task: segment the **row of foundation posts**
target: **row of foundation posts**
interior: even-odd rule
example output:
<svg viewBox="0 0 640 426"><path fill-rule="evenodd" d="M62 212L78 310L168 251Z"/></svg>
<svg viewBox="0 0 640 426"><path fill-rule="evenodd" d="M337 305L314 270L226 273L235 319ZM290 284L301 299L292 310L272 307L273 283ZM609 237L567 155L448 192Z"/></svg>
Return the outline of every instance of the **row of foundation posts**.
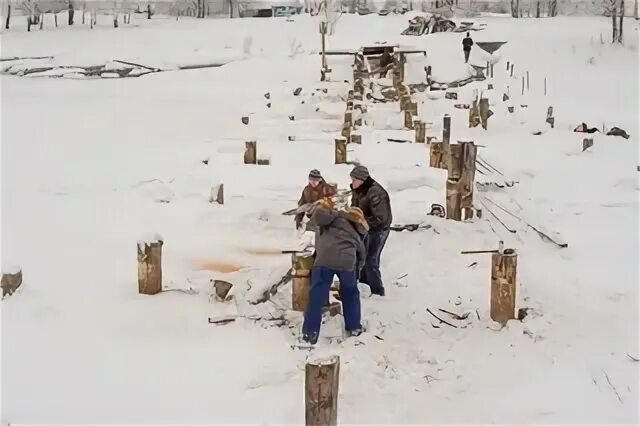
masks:
<svg viewBox="0 0 640 426"><path fill-rule="evenodd" d="M477 146L472 142L460 142L452 145L450 141L451 127L451 117L446 114L443 118L443 128L442 141L430 143L430 167L442 169L446 169L448 173L446 188L446 218L459 221L471 219L474 213L473 200ZM482 212L476 209L476 214L480 217Z"/></svg>
<svg viewBox="0 0 640 426"><path fill-rule="evenodd" d="M362 134L353 132L363 125L362 116L367 111L363 103L365 88L364 81L367 76L367 73L363 55L359 53L354 57L353 72L354 82L353 87L347 94L346 108L342 127L341 136L335 139L334 154L334 160L335 164L344 164L348 163L347 152L347 144L362 144Z"/></svg>

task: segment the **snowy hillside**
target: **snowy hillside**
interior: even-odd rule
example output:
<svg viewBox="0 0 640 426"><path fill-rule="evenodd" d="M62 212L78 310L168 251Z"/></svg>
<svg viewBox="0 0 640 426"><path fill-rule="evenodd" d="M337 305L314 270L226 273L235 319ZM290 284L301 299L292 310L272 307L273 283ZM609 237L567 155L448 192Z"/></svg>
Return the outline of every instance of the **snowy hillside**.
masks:
<svg viewBox="0 0 640 426"><path fill-rule="evenodd" d="M12 66L94 66L119 60L167 70L137 78L87 79L2 75L2 265L20 265L25 276L21 289L2 301L2 423L122 423L301 424L304 420L303 383L306 352L292 349L302 314L286 311L287 325L244 318L217 327L206 320L221 315L277 316L290 307L291 289L285 286L270 303L250 305L257 292L278 281L290 265L290 256L267 253L302 246L304 238L282 212L294 207L311 168L320 169L327 180L348 189L350 165L334 165L333 140L339 133L351 76L351 57L329 57L333 82L319 82L319 25L308 15L292 19L192 20L141 20L115 30L105 23L92 31L80 25L25 32L21 22L2 34L2 58L45 56L53 58L13 61ZM420 119L432 123L426 135L441 137L443 114L452 114L452 141L476 141L480 156L502 174L476 175L485 188L475 194L487 203L497 203L522 219L498 211L504 227L488 214L467 224L425 215L432 203L445 204L446 171L429 168L429 145L390 143L386 138L413 139L413 131L403 130L398 104L372 104L361 130L363 145L349 146L349 159L363 163L390 192L395 223L428 223L432 229L392 233L381 259L387 296L381 299L362 287L363 316L368 332L340 343L341 317L324 323L319 351L341 355L338 422L344 424L507 423L638 423L638 189L638 25L630 19L625 25L625 46L602 44L611 32L606 18L513 19L496 17L474 20L488 28L471 34L475 41L508 41L495 56L495 78L459 88L457 101L417 92ZM328 48L349 49L384 41L427 50L427 57L409 57L408 80L423 81L425 65L431 65L435 80L467 77L459 34L445 33L419 37L400 36L410 16L341 16ZM500 240L519 251L518 307L530 309L527 318L501 327L489 319L490 255L460 255L461 250L494 249ZM163 235L163 285L167 291L150 297L137 294L136 242L144 232ZM455 103L470 103L474 89L484 90L492 83L489 129L468 129L468 111L454 108ZM582 153L583 134L572 130L582 122L598 129L620 127L631 135L630 139L594 133L594 147ZM235 302L216 302L211 295L214 278L233 282ZM258 157L271 159L268 166L243 165L244 141L257 140ZM426 308L471 314L451 328L428 315ZM563 250L541 239L526 223L559 232L569 245ZM225 205L209 204L212 186L225 185ZM227 63L217 69L175 70L181 64ZM469 62L483 66L489 58L475 47ZM548 106L554 106L555 129L544 123ZM530 82L523 95L521 83L528 71ZM506 61L515 64L513 78L506 70Z"/></svg>

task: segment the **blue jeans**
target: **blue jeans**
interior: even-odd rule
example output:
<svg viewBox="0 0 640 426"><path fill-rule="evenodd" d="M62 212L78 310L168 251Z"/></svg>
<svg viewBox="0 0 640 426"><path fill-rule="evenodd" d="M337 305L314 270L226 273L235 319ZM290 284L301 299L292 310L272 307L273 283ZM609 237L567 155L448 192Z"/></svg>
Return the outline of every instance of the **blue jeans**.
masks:
<svg viewBox="0 0 640 426"><path fill-rule="evenodd" d="M365 237L365 242L367 253L365 264L359 278L360 282L368 284L373 292L383 289L384 287L381 277L380 268L380 264L381 254L391 230L387 229L376 232L371 232Z"/></svg>
<svg viewBox="0 0 640 426"><path fill-rule="evenodd" d="M341 271L325 267L318 266L314 266L311 273L311 285L308 304L304 315L303 334L311 336L319 334L322 317L322 310L328 298L330 289L334 275L338 276L340 283L339 293L343 308L343 313L346 330L351 331L361 328L361 311L359 293L355 277L356 275L355 271Z"/></svg>

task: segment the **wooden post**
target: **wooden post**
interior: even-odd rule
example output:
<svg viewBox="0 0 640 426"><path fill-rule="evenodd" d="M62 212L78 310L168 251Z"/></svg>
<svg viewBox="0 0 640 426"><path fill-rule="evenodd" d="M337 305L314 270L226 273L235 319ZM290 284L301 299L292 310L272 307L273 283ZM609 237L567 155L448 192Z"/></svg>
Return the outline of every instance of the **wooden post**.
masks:
<svg viewBox="0 0 640 426"><path fill-rule="evenodd" d="M255 141L247 141L245 143L244 164L257 164L257 142Z"/></svg>
<svg viewBox="0 0 640 426"><path fill-rule="evenodd" d="M82 15L82 25L86 24L85 23L85 14L86 6L86 2L83 2Z"/></svg>
<svg viewBox="0 0 640 426"><path fill-rule="evenodd" d="M345 137L335 138L335 164L345 164L347 161L347 140Z"/></svg>
<svg viewBox="0 0 640 426"><path fill-rule="evenodd" d="M348 122L347 124L346 121L343 125L341 133L341 136L347 140L348 142L350 139L351 131L351 127Z"/></svg>
<svg viewBox="0 0 640 426"><path fill-rule="evenodd" d="M404 111L404 127L408 129L413 129L413 111L412 111L408 109Z"/></svg>
<svg viewBox="0 0 640 426"><path fill-rule="evenodd" d="M147 19L150 20L152 15L151 10L150 1L147 6Z"/></svg>
<svg viewBox="0 0 640 426"><path fill-rule="evenodd" d="M211 190L210 199L210 203L217 203L221 205L224 205L224 184L220 184L216 187L212 187Z"/></svg>
<svg viewBox="0 0 640 426"><path fill-rule="evenodd" d="M430 167L442 169L446 169L447 168L445 156L444 157L443 142L431 142L430 145Z"/></svg>
<svg viewBox="0 0 640 426"><path fill-rule="evenodd" d="M493 78L494 78L494 64L491 64L490 67L490 77Z"/></svg>
<svg viewBox="0 0 640 426"><path fill-rule="evenodd" d="M445 114L443 117L442 153L442 157L440 167L441 168L447 169L450 156L450 140L451 118L449 114Z"/></svg>
<svg viewBox="0 0 640 426"><path fill-rule="evenodd" d="M526 86L528 92L530 90L529 81L529 71L527 71L526 74Z"/></svg>
<svg viewBox="0 0 640 426"><path fill-rule="evenodd" d="M489 111L489 102L488 98L481 98L480 101L479 105L479 109L480 119L482 127L486 130L488 125Z"/></svg>
<svg viewBox="0 0 640 426"><path fill-rule="evenodd" d="M414 122L415 134L415 143L425 143L426 133L426 124L420 120L415 120Z"/></svg>
<svg viewBox="0 0 640 426"><path fill-rule="evenodd" d="M361 144L362 142L362 136L359 134L354 134L356 133L352 134L351 134L349 143L356 144Z"/></svg>
<svg viewBox="0 0 640 426"><path fill-rule="evenodd" d="M401 111L405 111L410 103L411 103L411 99L409 95L402 95L400 98L400 109Z"/></svg>
<svg viewBox="0 0 640 426"><path fill-rule="evenodd" d="M491 283L490 314L491 318L495 321L504 324L511 319L515 319L516 297L517 259L517 255L515 251L510 251L511 254L496 253L492 254Z"/></svg>
<svg viewBox="0 0 640 426"><path fill-rule="evenodd" d="M339 356L334 355L328 358L312 360L308 361L305 367L305 426L337 426L337 407L338 401L340 360Z"/></svg>
<svg viewBox="0 0 640 426"><path fill-rule="evenodd" d="M460 142L459 144L461 151L461 172L459 181L460 205L462 209L465 209L466 215L465 219L470 219L473 214L473 198L475 183L476 160L477 152L477 146L472 142Z"/></svg>
<svg viewBox="0 0 640 426"><path fill-rule="evenodd" d="M507 61L506 64L506 70L509 71L510 65L510 61Z"/></svg>
<svg viewBox="0 0 640 426"><path fill-rule="evenodd" d="M71 26L74 24L74 13L75 13L73 1L71 0L70 0L68 6L68 25Z"/></svg>
<svg viewBox="0 0 640 426"><path fill-rule="evenodd" d="M5 29L9 30L10 28L11 9L11 6L12 5L8 4L7 14L5 24Z"/></svg>
<svg viewBox="0 0 640 426"><path fill-rule="evenodd" d="M310 280L311 270L313 266L314 260L313 256L304 256L294 253L292 256L292 275L293 279L292 292L292 306L293 310L303 312L306 308L309 300Z"/></svg>
<svg viewBox="0 0 640 426"><path fill-rule="evenodd" d="M139 241L137 245L138 275L138 288L139 294L153 295L162 291L162 261L161 263L163 241L158 238L152 241Z"/></svg>
<svg viewBox="0 0 640 426"><path fill-rule="evenodd" d="M583 152L585 151L593 146L593 138L586 138L584 139L583 140L582 150Z"/></svg>
<svg viewBox="0 0 640 426"><path fill-rule="evenodd" d="M460 195L458 191L458 181L450 179L447 179L446 186L446 218L458 221L462 221L462 216L461 199Z"/></svg>
<svg viewBox="0 0 640 426"><path fill-rule="evenodd" d="M351 109L347 109L344 116L344 123L349 125L349 127L351 127L353 122L353 110ZM353 104L352 100L351 103Z"/></svg>
<svg viewBox="0 0 640 426"><path fill-rule="evenodd" d="M481 119L479 110L478 101L474 99L471 106L469 110L469 128L471 128L475 127L479 124L480 124L482 120Z"/></svg>
<svg viewBox="0 0 640 426"><path fill-rule="evenodd" d="M510 75L510 77L513 77L514 73L514 64L511 64Z"/></svg>
<svg viewBox="0 0 640 426"><path fill-rule="evenodd" d="M21 286L23 278L21 269L17 268L16 270L8 271L6 273L2 273L1 282L2 293L2 297L7 295L11 295Z"/></svg>

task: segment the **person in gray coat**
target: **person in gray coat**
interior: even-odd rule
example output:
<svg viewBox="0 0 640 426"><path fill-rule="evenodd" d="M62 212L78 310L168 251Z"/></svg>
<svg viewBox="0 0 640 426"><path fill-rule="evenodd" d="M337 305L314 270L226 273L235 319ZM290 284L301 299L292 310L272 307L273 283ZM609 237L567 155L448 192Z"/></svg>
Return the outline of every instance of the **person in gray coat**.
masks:
<svg viewBox="0 0 640 426"><path fill-rule="evenodd" d="M302 341L312 344L317 342L321 324L322 309L328 299L333 278L337 275L340 282L339 294L343 307L343 313L347 335L359 335L362 331L359 292L357 285L357 273L363 267L366 255L363 239L369 229L361 210L357 208L351 208L345 212L340 212L333 210L325 205L320 201L311 210L311 222L316 226L315 247L316 255L311 274L311 286L309 294L309 300L305 313L302 334Z"/></svg>
<svg viewBox="0 0 640 426"><path fill-rule="evenodd" d="M359 281L370 286L372 294L384 296L385 291L381 276L380 269L381 254L390 232L392 217L390 198L386 190L370 176L369 171L365 166L357 165L351 172L352 205L361 209L370 228L365 242L367 253L366 261Z"/></svg>

